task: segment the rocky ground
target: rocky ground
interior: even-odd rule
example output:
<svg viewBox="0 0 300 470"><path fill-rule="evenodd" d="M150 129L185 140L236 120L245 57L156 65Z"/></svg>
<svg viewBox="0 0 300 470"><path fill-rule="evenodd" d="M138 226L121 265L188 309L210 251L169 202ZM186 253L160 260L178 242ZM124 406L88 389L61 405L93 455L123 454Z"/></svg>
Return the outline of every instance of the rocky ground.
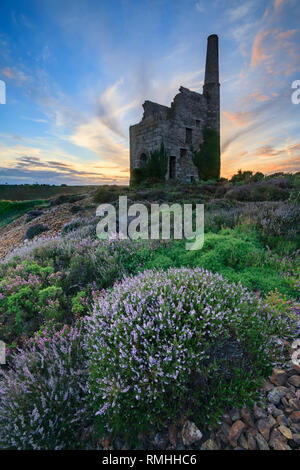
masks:
<svg viewBox="0 0 300 470"><path fill-rule="evenodd" d="M7 226L0 229L0 238L1 242L0 247L0 260L4 258L9 253L23 244L26 237L26 232L28 228L37 224L43 224L48 230L39 235L39 238L50 238L59 235L63 226L67 223L72 221L76 217L80 217L82 211L86 215L86 206L93 202L88 198L82 200L75 203L68 203L43 209L41 215L27 222L27 214L24 215L18 218ZM76 216L71 212L71 208L77 205L80 209Z"/></svg>
<svg viewBox="0 0 300 470"><path fill-rule="evenodd" d="M233 409L224 415L220 424L209 433L203 434L192 421L185 421L171 426L162 432L152 435L152 439L145 441L141 440L139 448L150 450L154 449L159 450L300 450L300 340L296 339L291 347L291 359L282 370L274 369L272 374L264 385L261 395L260 405L255 404L253 408ZM108 437L100 439L100 448L107 450L127 450L128 446L118 439L112 440Z"/></svg>

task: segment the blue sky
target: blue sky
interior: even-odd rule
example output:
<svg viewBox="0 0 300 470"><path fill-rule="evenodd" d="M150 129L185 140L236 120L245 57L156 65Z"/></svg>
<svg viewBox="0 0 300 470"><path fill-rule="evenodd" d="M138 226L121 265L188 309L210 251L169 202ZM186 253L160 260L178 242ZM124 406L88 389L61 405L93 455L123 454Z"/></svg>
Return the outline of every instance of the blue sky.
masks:
<svg viewBox="0 0 300 470"><path fill-rule="evenodd" d="M299 0L207 0L0 0L0 79L5 81L7 90L6 105L0 105L0 183L100 184L128 183L129 155L128 128L142 118L142 104L146 99L169 105L181 85L202 93L207 35L215 33L220 36L222 175L228 177L240 168L271 173L275 171L299 171L300 141L299 128L300 106L291 103L292 82L300 79L300 33L299 29L300 5Z"/></svg>

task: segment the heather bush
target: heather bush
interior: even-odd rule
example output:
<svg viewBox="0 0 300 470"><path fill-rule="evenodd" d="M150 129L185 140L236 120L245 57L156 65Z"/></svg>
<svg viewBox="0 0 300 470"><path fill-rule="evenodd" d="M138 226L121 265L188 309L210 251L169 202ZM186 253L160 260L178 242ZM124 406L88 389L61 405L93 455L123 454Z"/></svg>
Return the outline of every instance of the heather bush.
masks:
<svg viewBox="0 0 300 470"><path fill-rule="evenodd" d="M206 375L213 372L214 355L210 353L212 346L225 339L232 338L241 345L250 357L255 369L255 377L270 370L271 365L280 360L280 353L277 348L276 334L283 338L289 338L292 321L290 317L266 309L262 302L239 284L231 284L220 276L198 268L193 270L181 268L161 272L147 271L132 278L127 278L95 303L93 313L87 324L87 345L90 361L90 386L99 429L119 433L132 434L176 418L184 403L188 405L191 393L188 386L191 377L205 369ZM201 392L197 404L201 410Z"/></svg>
<svg viewBox="0 0 300 470"><path fill-rule="evenodd" d="M284 189L280 187L269 182L263 182L259 183L250 183L237 186L231 189L226 193L225 197L231 200L244 201L254 201L252 202L261 201L283 201L288 199L290 194L288 189Z"/></svg>
<svg viewBox="0 0 300 470"><path fill-rule="evenodd" d="M263 235L265 238L282 236L290 240L298 236L299 238L300 222L300 206L287 202L278 204L274 203L268 205L264 204L259 206L254 217L257 227L261 230Z"/></svg>
<svg viewBox="0 0 300 470"><path fill-rule="evenodd" d="M1 449L34 450L45 450L74 449L79 448L82 444L80 436L84 429L89 424L87 372L87 362L84 349L81 329L76 327L70 329L65 327L59 332L54 333L46 329L30 341L26 349L13 355L13 368L5 372L1 371L0 384L0 445Z"/></svg>
<svg viewBox="0 0 300 470"><path fill-rule="evenodd" d="M6 271L5 275L0 281L0 337L8 343L10 343L21 337L25 337L37 330L44 321L52 319L57 321L62 320L63 314L63 307L65 300L62 288L58 286L60 279L60 273L56 273L51 266L43 267L36 263L32 263L25 261L15 266L10 266Z"/></svg>
<svg viewBox="0 0 300 470"><path fill-rule="evenodd" d="M37 236L46 231L49 230L45 225L41 224L36 224L31 226L26 230L25 237L23 238L30 240Z"/></svg>
<svg viewBox="0 0 300 470"><path fill-rule="evenodd" d="M70 222L66 223L62 228L62 235L69 233L76 230L85 224L85 223L84 219L78 218L79 219L75 219ZM72 206L75 207L77 206Z"/></svg>

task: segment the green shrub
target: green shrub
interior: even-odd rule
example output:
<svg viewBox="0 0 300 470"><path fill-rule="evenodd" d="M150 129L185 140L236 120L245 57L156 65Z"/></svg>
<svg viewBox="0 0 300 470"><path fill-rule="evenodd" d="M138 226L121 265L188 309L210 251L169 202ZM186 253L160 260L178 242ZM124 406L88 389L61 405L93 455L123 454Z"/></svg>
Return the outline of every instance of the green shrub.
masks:
<svg viewBox="0 0 300 470"><path fill-rule="evenodd" d="M106 186L102 187L100 186L96 191L93 197L94 201L98 204L111 203L115 201L119 195L115 188L116 187L112 187Z"/></svg>
<svg viewBox="0 0 300 470"><path fill-rule="evenodd" d="M25 239L31 240L32 239L36 236L50 229L42 224L36 224L31 226L26 230L26 232L24 238Z"/></svg>
<svg viewBox="0 0 300 470"><path fill-rule="evenodd" d="M243 182L248 180L252 177L253 173L252 171L243 171L240 169L239 169L237 174L233 175L230 181L233 183Z"/></svg>
<svg viewBox="0 0 300 470"><path fill-rule="evenodd" d="M168 159L167 152L162 141L160 148L152 151L149 158L143 167L134 169L132 173L133 177L132 184L139 184L147 180L156 182L165 181L166 173L167 173Z"/></svg>
<svg viewBox="0 0 300 470"><path fill-rule="evenodd" d="M63 309L65 300L62 288L58 286L60 279L60 274L55 272L51 266L43 267L35 262L24 261L23 263L13 267L8 267L4 277L0 281L0 336L5 342L10 343L29 336L39 329L43 322L49 320L61 321L63 317Z"/></svg>

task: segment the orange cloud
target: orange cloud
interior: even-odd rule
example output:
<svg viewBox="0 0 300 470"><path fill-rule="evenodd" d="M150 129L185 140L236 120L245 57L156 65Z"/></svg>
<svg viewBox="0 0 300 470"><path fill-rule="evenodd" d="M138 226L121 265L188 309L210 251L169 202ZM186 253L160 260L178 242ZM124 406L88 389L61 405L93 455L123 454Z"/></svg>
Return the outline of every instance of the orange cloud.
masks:
<svg viewBox="0 0 300 470"><path fill-rule="evenodd" d="M276 36L276 38L281 39L287 39L294 35L294 34L298 32L298 30L296 29L292 30L288 30L283 32L278 33Z"/></svg>
<svg viewBox="0 0 300 470"><path fill-rule="evenodd" d="M6 67L2 69L1 72L3 75L10 79L13 79L14 77L14 75L10 67Z"/></svg>
<svg viewBox="0 0 300 470"><path fill-rule="evenodd" d="M280 155L286 151L282 149L275 149L273 146L269 145L265 145L258 148L257 149L253 155L261 157L274 157Z"/></svg>
<svg viewBox="0 0 300 470"><path fill-rule="evenodd" d="M260 64L262 62L272 57L271 55L267 55L263 46L264 39L271 33L267 31L260 30L255 37L252 49L251 67L253 68Z"/></svg>
<svg viewBox="0 0 300 470"><path fill-rule="evenodd" d="M277 11L279 10L281 6L285 3L286 0L275 0L274 3L274 10Z"/></svg>
<svg viewBox="0 0 300 470"><path fill-rule="evenodd" d="M252 99L257 102L263 102L271 100L269 99L271 98L266 95L264 95L258 92L251 94L247 97L247 101L251 101Z"/></svg>
<svg viewBox="0 0 300 470"><path fill-rule="evenodd" d="M227 111L223 110L222 113L226 119L230 120L233 125L237 127L245 126L249 124L252 121L253 117L253 113L251 112L237 112L231 113Z"/></svg>

